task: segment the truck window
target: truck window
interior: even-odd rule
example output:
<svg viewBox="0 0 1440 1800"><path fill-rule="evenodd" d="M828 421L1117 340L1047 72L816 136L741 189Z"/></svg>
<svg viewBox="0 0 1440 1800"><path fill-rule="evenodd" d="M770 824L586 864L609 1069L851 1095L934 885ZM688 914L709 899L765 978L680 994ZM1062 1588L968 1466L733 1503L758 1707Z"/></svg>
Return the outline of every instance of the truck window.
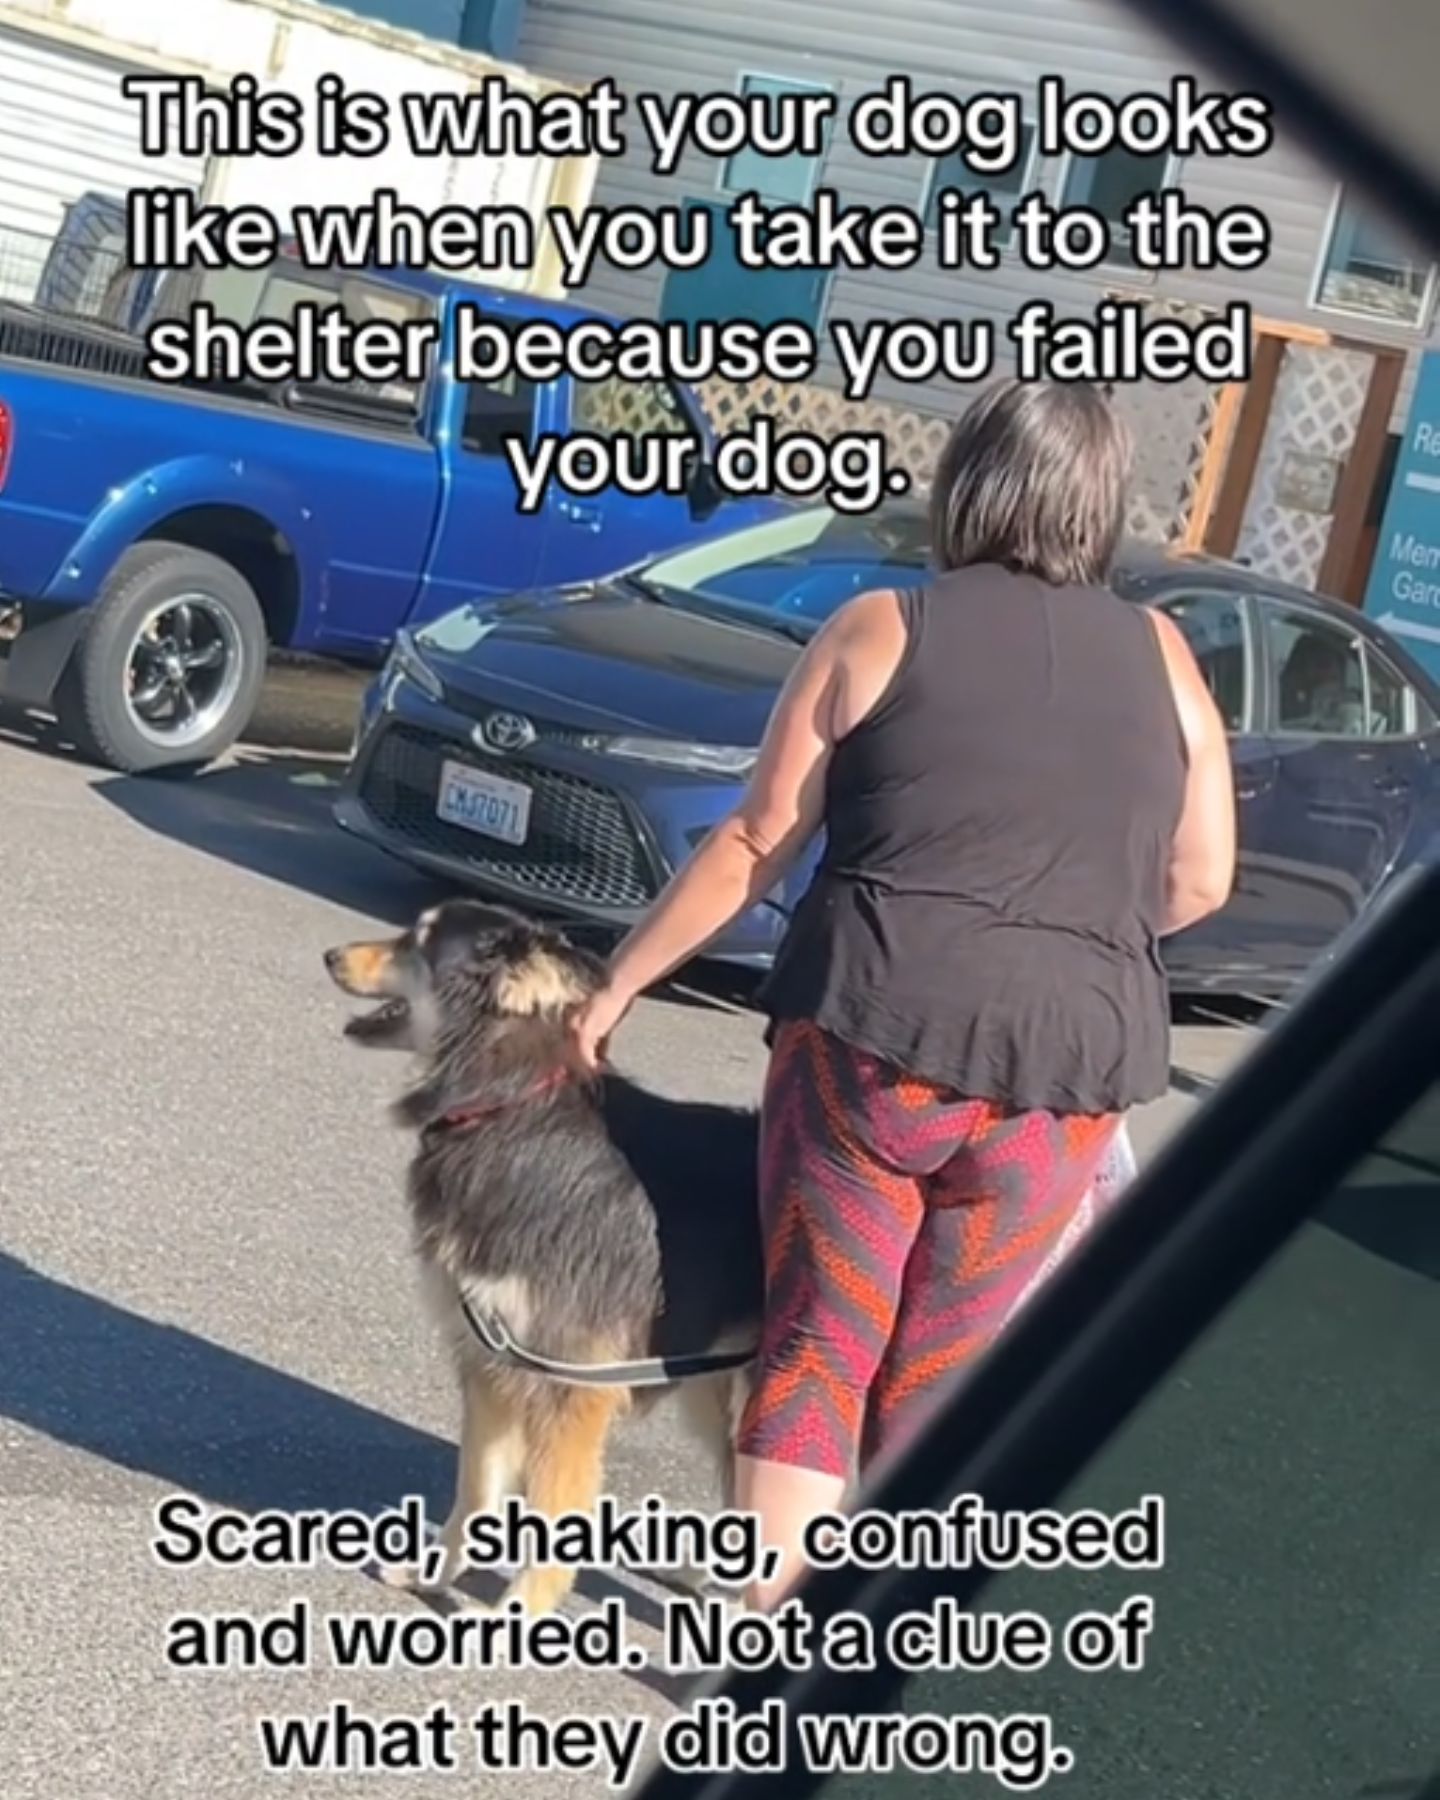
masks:
<svg viewBox="0 0 1440 1800"><path fill-rule="evenodd" d="M507 439L518 436L529 442L532 433L537 387L511 370L500 380L488 383L475 381L468 384L462 433L463 450L476 455L496 457L505 455Z"/></svg>
<svg viewBox="0 0 1440 1800"><path fill-rule="evenodd" d="M627 380L614 375L600 382L576 382L575 423L577 429L608 436L689 435L694 429L669 384L658 380Z"/></svg>
<svg viewBox="0 0 1440 1800"><path fill-rule="evenodd" d="M199 298L211 303L219 315L246 325L262 319L291 319L298 304L307 303L323 308L339 305L352 320L387 318L399 323L428 315L431 303L422 295L412 294L367 277L308 269L284 258L259 271L229 270L207 273L199 283L171 296L169 305L187 307ZM419 417L423 397L420 384L399 381L386 383L350 383L341 391L327 389L325 383L308 384L308 401L329 406L328 393L351 415L364 416L368 402L378 418L398 423L412 422Z"/></svg>

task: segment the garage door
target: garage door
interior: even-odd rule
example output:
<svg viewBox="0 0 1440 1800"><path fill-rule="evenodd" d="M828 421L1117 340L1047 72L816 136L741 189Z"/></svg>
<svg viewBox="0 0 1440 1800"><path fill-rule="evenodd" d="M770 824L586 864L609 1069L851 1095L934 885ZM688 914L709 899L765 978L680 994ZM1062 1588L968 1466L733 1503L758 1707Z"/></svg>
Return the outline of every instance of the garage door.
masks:
<svg viewBox="0 0 1440 1800"><path fill-rule="evenodd" d="M138 108L123 97L119 85L129 67L26 34L0 28L0 295L28 298L68 206L89 192L118 197L137 186L200 185L204 174L204 159L144 157L139 150Z"/></svg>

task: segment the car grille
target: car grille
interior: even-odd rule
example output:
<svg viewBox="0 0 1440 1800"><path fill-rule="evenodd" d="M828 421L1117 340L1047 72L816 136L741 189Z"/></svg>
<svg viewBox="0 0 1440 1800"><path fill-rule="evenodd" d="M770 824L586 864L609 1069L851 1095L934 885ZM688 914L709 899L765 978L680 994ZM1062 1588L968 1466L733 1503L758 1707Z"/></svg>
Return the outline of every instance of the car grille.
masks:
<svg viewBox="0 0 1440 1800"><path fill-rule="evenodd" d="M543 900L620 908L641 907L654 897L660 885L620 797L601 786L570 773L488 756L439 736L407 725L395 725L383 734L366 771L359 796L377 822L419 847L456 859ZM448 757L504 779L521 781L532 790L529 842L520 847L492 841L440 819L436 813L441 764Z"/></svg>

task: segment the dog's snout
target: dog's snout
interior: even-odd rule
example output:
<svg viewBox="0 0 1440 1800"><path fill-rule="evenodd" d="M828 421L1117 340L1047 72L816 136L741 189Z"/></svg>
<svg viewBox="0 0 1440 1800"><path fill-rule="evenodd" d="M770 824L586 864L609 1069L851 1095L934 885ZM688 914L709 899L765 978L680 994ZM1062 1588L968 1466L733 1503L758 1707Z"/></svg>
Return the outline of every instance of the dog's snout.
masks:
<svg viewBox="0 0 1440 1800"><path fill-rule="evenodd" d="M338 986L357 997L366 998L393 998L394 947L388 944L360 943L334 948L325 952L324 960L328 973Z"/></svg>

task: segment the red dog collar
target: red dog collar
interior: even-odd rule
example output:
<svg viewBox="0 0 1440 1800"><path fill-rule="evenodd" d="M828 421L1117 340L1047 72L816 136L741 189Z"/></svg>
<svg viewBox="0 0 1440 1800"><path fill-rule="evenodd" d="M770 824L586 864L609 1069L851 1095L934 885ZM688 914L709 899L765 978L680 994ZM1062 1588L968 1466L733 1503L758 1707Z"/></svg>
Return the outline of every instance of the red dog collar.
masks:
<svg viewBox="0 0 1440 1800"><path fill-rule="evenodd" d="M572 1071L562 1067L539 1079L518 1095L497 1101L476 1101L452 1108L431 1122L432 1128L450 1130L462 1129L537 1099L572 1080Z"/></svg>

